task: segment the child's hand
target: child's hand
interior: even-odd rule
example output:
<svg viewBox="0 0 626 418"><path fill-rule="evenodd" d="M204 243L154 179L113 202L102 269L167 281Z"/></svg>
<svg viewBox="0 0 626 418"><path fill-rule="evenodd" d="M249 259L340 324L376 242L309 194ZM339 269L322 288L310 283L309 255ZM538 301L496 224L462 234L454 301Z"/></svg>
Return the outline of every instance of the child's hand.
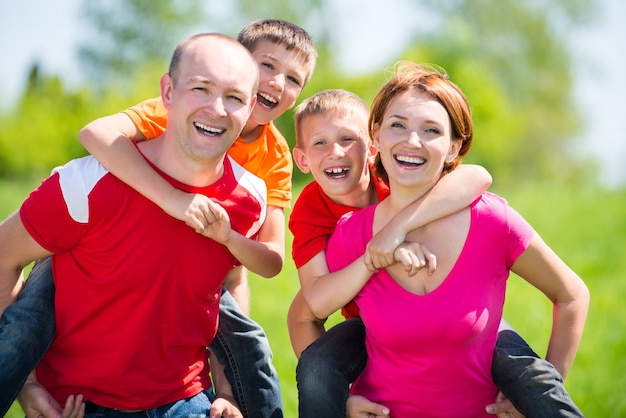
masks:
<svg viewBox="0 0 626 418"><path fill-rule="evenodd" d="M204 209L203 223L203 228L201 234L218 242L226 246L229 240L230 240L232 231L229 217L225 209L220 205L209 199Z"/></svg>
<svg viewBox="0 0 626 418"><path fill-rule="evenodd" d="M428 267L428 274L432 275L436 269L437 263L436 256L425 247L418 243L406 242L400 245L394 252L393 255L395 262L402 264L409 276L414 276L422 268Z"/></svg>
<svg viewBox="0 0 626 418"><path fill-rule="evenodd" d="M398 246L404 242L405 238L405 233L402 231L394 229L390 223L388 225L372 237L366 248L364 261L369 271L376 271L395 264L394 253Z"/></svg>
<svg viewBox="0 0 626 418"><path fill-rule="evenodd" d="M205 217L205 213L209 211L208 207L211 201L206 195L187 193L174 188L174 193L162 206L163 210L171 216L184 222L198 233L202 233L206 224Z"/></svg>

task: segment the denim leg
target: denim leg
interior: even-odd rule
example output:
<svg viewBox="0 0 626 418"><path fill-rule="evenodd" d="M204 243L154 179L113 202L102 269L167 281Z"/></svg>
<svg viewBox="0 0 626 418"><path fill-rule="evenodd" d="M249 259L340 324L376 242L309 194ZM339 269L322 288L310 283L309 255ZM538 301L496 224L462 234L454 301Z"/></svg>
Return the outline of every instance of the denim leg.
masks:
<svg viewBox="0 0 626 418"><path fill-rule="evenodd" d="M296 371L299 401L299 418L334 418L346 418L346 401L348 397L350 384L357 378L364 368L367 360L367 354L365 344L365 328L360 318L353 318L335 325L302 352Z"/></svg>
<svg viewBox="0 0 626 418"><path fill-rule="evenodd" d="M582 413L577 407L565 389L562 377L552 364L538 356L515 330L514 331L504 320L500 328L494 354L492 369L492 374L495 384L500 390L526 418L541 417L583 417Z"/></svg>
<svg viewBox="0 0 626 418"><path fill-rule="evenodd" d="M215 398L211 389L206 390L188 398L173 402L154 409L134 412L126 412L108 408L93 406L97 411L84 414L86 418L179 418L204 418L209 417L210 408Z"/></svg>
<svg viewBox="0 0 626 418"><path fill-rule="evenodd" d="M55 289L52 276L51 259L47 258L36 262L26 282L15 303L7 307L0 318L0 389L0 416L4 416L12 404L29 374L41 360L53 339L55 332L54 307L54 299Z"/></svg>
<svg viewBox="0 0 626 418"><path fill-rule="evenodd" d="M266 336L261 326L243 314L232 295L228 291L223 290L220 303L219 327L211 348L219 361L225 368L225 374L232 387L237 401L245 418L283 418L283 410L280 386L277 373L272 362L272 353Z"/></svg>

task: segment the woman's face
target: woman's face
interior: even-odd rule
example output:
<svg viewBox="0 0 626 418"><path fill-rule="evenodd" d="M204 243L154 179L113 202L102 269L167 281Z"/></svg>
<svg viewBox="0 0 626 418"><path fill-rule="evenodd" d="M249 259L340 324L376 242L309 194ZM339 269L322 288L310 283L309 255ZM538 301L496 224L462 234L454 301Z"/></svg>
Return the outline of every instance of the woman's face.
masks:
<svg viewBox="0 0 626 418"><path fill-rule="evenodd" d="M388 175L390 184L394 183L405 186L424 186L429 188L437 182L441 176L444 162L456 156L461 146L461 140L451 140L451 124L449 116L446 110L441 104L424 93L414 90L409 90L402 93L391 101L384 115L381 123L374 132L374 140L379 149L381 161Z"/></svg>

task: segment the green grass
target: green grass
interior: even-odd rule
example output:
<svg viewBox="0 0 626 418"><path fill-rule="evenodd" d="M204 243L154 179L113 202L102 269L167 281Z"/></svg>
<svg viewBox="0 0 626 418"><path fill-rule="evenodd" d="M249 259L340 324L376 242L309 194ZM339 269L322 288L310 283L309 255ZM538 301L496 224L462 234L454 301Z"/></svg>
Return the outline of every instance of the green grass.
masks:
<svg viewBox="0 0 626 418"><path fill-rule="evenodd" d="M591 304L584 335L574 364L565 386L587 417L626 417L626 398L622 395L626 389L626 376L623 371L626 352L626 309L622 309L626 293L626 197L624 190L611 192L594 187L544 184L513 191L493 190L504 196L523 215L566 262L584 279L591 291ZM286 417L297 417L297 394L295 380L296 360L291 348L286 327L286 315L290 302L298 287L297 272L288 256L285 266L280 275L272 279L251 278L252 316L265 328L274 353L274 362L280 377ZM505 316L540 354L545 353L551 322L551 306L545 297L518 277L512 276L509 283L505 308ZM37 182L0 182L0 214L3 218L14 210ZM24 416L16 404L9 413L8 417ZM335 315L330 322L335 322L340 319ZM287 249L292 237L287 236Z"/></svg>

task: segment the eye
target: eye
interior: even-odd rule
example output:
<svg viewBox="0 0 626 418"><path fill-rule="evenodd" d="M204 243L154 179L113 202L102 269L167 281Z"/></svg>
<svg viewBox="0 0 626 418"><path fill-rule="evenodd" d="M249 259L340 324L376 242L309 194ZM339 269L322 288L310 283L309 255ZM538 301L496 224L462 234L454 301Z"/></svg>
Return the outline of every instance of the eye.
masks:
<svg viewBox="0 0 626 418"><path fill-rule="evenodd" d="M300 81L297 77L292 76L288 76L287 79L299 87L302 85Z"/></svg>
<svg viewBox="0 0 626 418"><path fill-rule="evenodd" d="M352 142L356 140L356 139L352 137L346 136L341 139L342 142Z"/></svg>
<svg viewBox="0 0 626 418"><path fill-rule="evenodd" d="M245 104L245 101L240 97L233 95L231 95L227 98L233 99L238 102L242 104Z"/></svg>
<svg viewBox="0 0 626 418"><path fill-rule="evenodd" d="M390 123L390 127L394 128L398 128L401 129L405 128L405 125L402 123L398 121L395 121Z"/></svg>
<svg viewBox="0 0 626 418"><path fill-rule="evenodd" d="M274 68L273 64L272 64L269 62L263 62L262 65L267 68L271 70L275 69Z"/></svg>
<svg viewBox="0 0 626 418"><path fill-rule="evenodd" d="M192 91L202 92L206 92L208 91L206 87L194 87L193 86Z"/></svg>
<svg viewBox="0 0 626 418"><path fill-rule="evenodd" d="M432 127L425 129L425 132L437 135L440 135L441 133L441 132L438 128Z"/></svg>
<svg viewBox="0 0 626 418"><path fill-rule="evenodd" d="M313 145L316 146L324 145L326 142L325 140L321 139L319 140L317 140L313 142Z"/></svg>

